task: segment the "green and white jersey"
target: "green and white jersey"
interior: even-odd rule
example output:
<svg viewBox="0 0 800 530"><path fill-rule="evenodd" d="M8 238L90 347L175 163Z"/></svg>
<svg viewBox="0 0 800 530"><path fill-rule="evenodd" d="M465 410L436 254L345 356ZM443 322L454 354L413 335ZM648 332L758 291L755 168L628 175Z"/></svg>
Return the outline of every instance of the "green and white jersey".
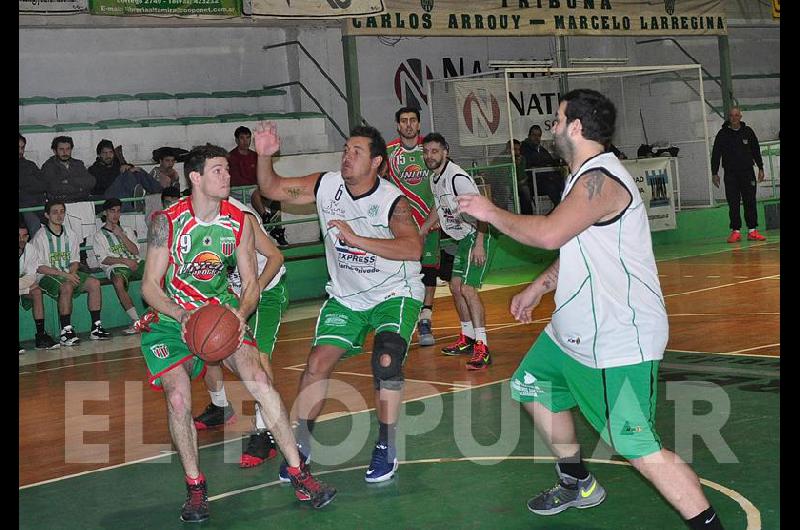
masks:
<svg viewBox="0 0 800 530"><path fill-rule="evenodd" d="M265 236L269 237L268 233L261 222L260 217L253 208L230 196L227 200L246 214L249 214L255 217L261 230ZM241 279L237 266L229 275L229 281L232 289L237 295L241 295ZM278 272L264 289L264 291L270 290L278 284L287 270L283 264ZM268 258L260 253L256 249L257 267L257 275L261 274L266 266Z"/></svg>
<svg viewBox="0 0 800 530"><path fill-rule="evenodd" d="M240 242L244 213L226 200L221 201L219 214L212 222L205 222L194 216L190 197L186 197L155 215L166 215L169 226L169 236L168 240L169 260L163 281L165 292L170 299L186 310L195 309L207 303L238 305L235 295L229 290L228 270L237 266L236 250Z"/></svg>
<svg viewBox="0 0 800 530"><path fill-rule="evenodd" d="M61 234L56 234L50 229L49 224L43 224L42 228L38 230L30 244L35 248L37 257L39 262L37 267L41 265L55 268L62 271L67 272L71 263L80 261L80 242L78 236L63 224ZM37 282L43 275L37 274Z"/></svg>
<svg viewBox="0 0 800 530"><path fill-rule="evenodd" d="M386 180L378 178L373 188L361 196L353 197L348 190L340 172L328 172L320 176L315 189L317 210L324 241L328 271L330 279L326 287L328 294L350 309L360 311L369 309L392 297L408 297L423 301L424 287L421 281L420 261L390 260L357 248L348 246L337 237L339 229L327 227L330 220L345 220L356 234L367 237L389 239L395 237L389 227L389 220L398 201L403 197L403 192Z"/></svg>
<svg viewBox="0 0 800 530"><path fill-rule="evenodd" d="M140 260L140 256L129 251L127 247L121 239L111 231L103 226L95 233L92 242L92 246L100 266L109 278L113 269L127 266L120 264L107 265L102 262L107 258L122 258ZM128 227L122 227L126 237L136 244L137 237L133 230Z"/></svg>
<svg viewBox="0 0 800 530"><path fill-rule="evenodd" d="M646 211L636 183L613 153L602 153L588 160L569 177L562 197L566 197L580 177L589 171L601 171L624 186L632 198L628 207L615 218L593 225L561 246L559 272L555 296L556 309L545 330L555 343L578 362L593 368L609 368L662 359L668 336L668 321L652 248L650 229Z"/></svg>
<svg viewBox="0 0 800 530"><path fill-rule="evenodd" d="M457 195L479 194L479 190L472 177L467 174L464 170L450 160L445 160L445 166L440 175L434 175L431 180L431 186L434 196L441 229L449 236L456 240L460 240L476 231L475 221L472 217L468 222L457 210L458 204L456 199Z"/></svg>
<svg viewBox="0 0 800 530"><path fill-rule="evenodd" d="M387 178L399 188L409 201L412 207L412 213L419 229L434 206L433 197L429 182L432 176L432 172L425 165L422 152L422 136L418 136L416 147L410 149L406 148L399 137L387 144Z"/></svg>

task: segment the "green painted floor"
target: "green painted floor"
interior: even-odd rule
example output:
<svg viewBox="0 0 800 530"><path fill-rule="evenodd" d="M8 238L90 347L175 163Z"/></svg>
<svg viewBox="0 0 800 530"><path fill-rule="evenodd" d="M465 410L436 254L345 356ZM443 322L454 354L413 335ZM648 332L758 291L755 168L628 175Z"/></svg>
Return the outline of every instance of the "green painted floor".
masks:
<svg viewBox="0 0 800 530"><path fill-rule="evenodd" d="M493 529L536 528L559 529L685 529L680 518L631 467L601 462L617 460L582 418L576 422L584 456L602 461L588 464L609 493L605 503L590 510L569 510L552 518L528 513L526 499L553 484L556 476L546 446L535 434L530 419L510 397L506 381L407 404L402 428L428 432L406 437L403 461L438 459L434 462L405 463L391 482L375 485L364 483L363 475L376 434L375 420L363 413L319 423L314 435L322 443L339 448L314 448L315 459L339 449L349 450L356 456L332 467L314 463L315 472L340 490L336 501L318 512L295 500L290 486L276 484L278 458L250 471L238 469L239 442L201 449L201 466L209 481L212 519L199 528L249 529L253 528L412 529L478 528ZM763 529L779 529L779 411L780 359L703 355L667 352L660 374L657 426L666 447L679 449L702 478L739 493L759 511ZM20 529L80 528L181 528L178 515L184 496L181 467L174 456L147 463L140 463L19 490ZM728 530L748 528L744 509L730 496L708 487L704 489ZM729 416L717 438L690 436L724 415L729 405ZM458 461L466 455L501 459L476 462ZM677 423L682 427L676 434L676 410L683 410Z"/></svg>

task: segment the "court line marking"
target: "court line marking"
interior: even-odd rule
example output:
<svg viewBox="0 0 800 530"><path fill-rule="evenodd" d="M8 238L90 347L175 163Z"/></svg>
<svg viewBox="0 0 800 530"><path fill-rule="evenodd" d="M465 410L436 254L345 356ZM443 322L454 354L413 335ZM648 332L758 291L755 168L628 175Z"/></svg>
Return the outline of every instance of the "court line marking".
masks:
<svg viewBox="0 0 800 530"><path fill-rule="evenodd" d="M760 354L737 353L735 352L709 352L705 351L685 350L676 349L667 347L666 351L670 352L679 353L690 353L694 354L715 355L725 355L745 357L751 357L765 359L780 359L780 356L772 356Z"/></svg>
<svg viewBox="0 0 800 530"><path fill-rule="evenodd" d="M770 344L754 347L738 350L732 352L728 352L725 354L730 355L735 355L744 352L767 348L771 347L780 346L780 343L773 343L775 344Z"/></svg>
<svg viewBox="0 0 800 530"><path fill-rule="evenodd" d="M747 524L746 530L761 530L762 526L760 510L748 499L737 491L705 478L698 477L701 483L720 492L737 503L746 516ZM438 464L469 461L496 461L500 462L512 460L556 461L555 457L533 456L522 456L511 455L503 456L463 457L455 458L451 457L422 459L398 462L401 464ZM247 493L273 486L283 484L278 480L262 484L228 492L208 497L209 502L224 499L238 494ZM329 474L354 471L368 468L368 464L344 468L313 472L316 477ZM604 459L585 458L584 461L593 463L602 464L618 465L632 467L630 462Z"/></svg>
<svg viewBox="0 0 800 530"><path fill-rule="evenodd" d="M679 293L675 293L664 295L664 298L685 295L714 290L722 288L727 287L764 280L771 279L780 279L780 274L776 274L778 275L773 275L756 278L747 279L739 282L735 282L721 285Z"/></svg>
<svg viewBox="0 0 800 530"><path fill-rule="evenodd" d="M420 383L424 383L443 386L450 386L464 388L472 388L467 385L456 383L451 383L435 381L404 378L404 381ZM374 374L361 373L345 371L335 371L331 373L333 374L347 375L372 378ZM288 369L302 372L303 368L297 367L287 368Z"/></svg>

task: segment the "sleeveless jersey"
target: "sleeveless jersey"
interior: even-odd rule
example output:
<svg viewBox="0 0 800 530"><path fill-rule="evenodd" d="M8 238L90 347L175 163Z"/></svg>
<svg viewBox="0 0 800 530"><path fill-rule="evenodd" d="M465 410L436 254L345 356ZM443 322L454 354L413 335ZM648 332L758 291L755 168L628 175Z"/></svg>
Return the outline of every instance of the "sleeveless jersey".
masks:
<svg viewBox="0 0 800 530"><path fill-rule="evenodd" d="M35 234L31 243L35 249L39 260L39 265L45 265L62 271L67 272L71 263L80 261L79 251L80 241L76 234L63 225L61 234L57 235L52 232L48 224L43 224L42 228ZM37 273L37 279L40 279L43 275Z"/></svg>
<svg viewBox="0 0 800 530"><path fill-rule="evenodd" d="M250 206L245 204L233 197L229 197L227 201L247 214L248 213L254 216L258 223L259 227L265 236L269 237L268 233L261 222L260 217ZM236 295L241 295L241 281L238 266L229 274L230 287ZM256 275L260 275L266 266L268 258L260 253L256 249L257 267ZM283 264L269 284L265 287L264 291L271 289L277 284L285 273L286 269Z"/></svg>
<svg viewBox="0 0 800 530"><path fill-rule="evenodd" d="M363 196L353 197L347 189L340 172L329 172L320 176L315 190L317 210L324 239L327 265L330 280L325 288L328 294L347 307L357 311L367 310L390 298L404 296L423 301L424 287L421 281L421 267L419 261L391 260L347 245L338 238L338 229L327 227L330 220L345 220L356 234L367 237L388 239L394 237L388 225L394 207L404 194L388 181L378 178L373 188Z"/></svg>
<svg viewBox="0 0 800 530"><path fill-rule="evenodd" d="M121 264L108 265L104 264L103 260L108 257L140 260L140 257L130 252L120 238L103 226L96 233L93 238L93 248L98 261L101 268L107 272L115 268L126 267ZM130 228L123 227L127 237L135 243L138 240Z"/></svg>
<svg viewBox="0 0 800 530"><path fill-rule="evenodd" d="M416 147L409 150L402 143L401 137L396 139L387 144L388 166L387 176L403 193L409 201L412 207L412 213L419 229L434 206L434 201L429 182L433 174L425 165L422 154L422 136L418 136Z"/></svg>
<svg viewBox="0 0 800 530"><path fill-rule="evenodd" d="M625 187L631 195L632 201L622 214L610 220L593 225L567 242L560 250L560 263L555 299L556 309L545 331L566 353L582 364L595 368L609 368L662 359L668 336L668 321L653 253L648 218L640 193L634 180L613 153L603 153L588 160L568 178L562 197L566 197L581 175L592 170L599 170Z"/></svg>
<svg viewBox="0 0 800 530"><path fill-rule="evenodd" d="M209 302L222 304L226 303L238 307L235 297L228 287L228 269L236 267L236 258L235 251L240 242L244 213L225 200L221 201L219 214L213 221L206 223L195 217L190 197L182 199L159 214L167 216L169 227L168 247L169 251L169 262L163 281L164 288L168 297L183 308L189 310L199 307Z"/></svg>
<svg viewBox="0 0 800 530"><path fill-rule="evenodd" d="M432 177L431 184L441 227L444 232L455 240L460 240L476 231L473 218L470 223L457 212L458 204L456 199L458 192L479 194L479 191L473 179L461 168L450 160L446 160L441 175Z"/></svg>

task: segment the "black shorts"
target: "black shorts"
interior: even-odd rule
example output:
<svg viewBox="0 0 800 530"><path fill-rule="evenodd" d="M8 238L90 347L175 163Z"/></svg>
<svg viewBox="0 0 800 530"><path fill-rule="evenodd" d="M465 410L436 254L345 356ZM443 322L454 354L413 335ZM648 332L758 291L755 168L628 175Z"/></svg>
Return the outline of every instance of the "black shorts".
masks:
<svg viewBox="0 0 800 530"><path fill-rule="evenodd" d="M421 271L423 275L422 278L422 282L425 287L436 287L436 283L439 272L439 267L429 266L422 266Z"/></svg>
<svg viewBox="0 0 800 530"><path fill-rule="evenodd" d="M445 281L450 282L452 275L452 271L455 255L449 254L442 250L440 253L440 262L438 270L438 277Z"/></svg>

